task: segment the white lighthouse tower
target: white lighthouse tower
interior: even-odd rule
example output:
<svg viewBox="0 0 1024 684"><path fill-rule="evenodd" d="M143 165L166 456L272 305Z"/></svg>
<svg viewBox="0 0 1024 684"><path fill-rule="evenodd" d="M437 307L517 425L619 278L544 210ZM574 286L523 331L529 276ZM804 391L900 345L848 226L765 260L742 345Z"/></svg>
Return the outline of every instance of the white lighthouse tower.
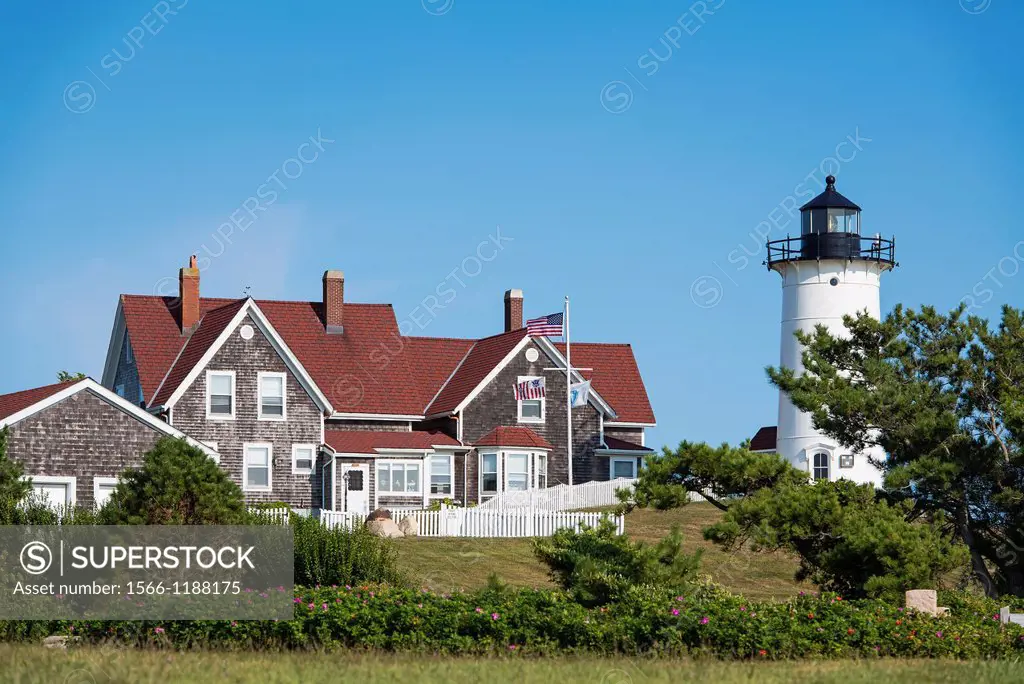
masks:
<svg viewBox="0 0 1024 684"><path fill-rule="evenodd" d="M780 366L802 371L802 346L793 334L798 330L811 331L820 323L837 335L847 334L842 317L865 311L877 319L880 315L880 282L882 274L894 268L894 240L879 237L861 237L861 208L835 190L835 176L827 176L825 191L801 207L801 235L768 242L767 267L781 275L783 287L780 354ZM812 479L844 479L881 486L882 473L868 462L868 456L883 461L885 453L876 448L867 452L855 453L815 430L811 416L795 408L785 393L780 391L776 451L797 468L806 471Z"/></svg>

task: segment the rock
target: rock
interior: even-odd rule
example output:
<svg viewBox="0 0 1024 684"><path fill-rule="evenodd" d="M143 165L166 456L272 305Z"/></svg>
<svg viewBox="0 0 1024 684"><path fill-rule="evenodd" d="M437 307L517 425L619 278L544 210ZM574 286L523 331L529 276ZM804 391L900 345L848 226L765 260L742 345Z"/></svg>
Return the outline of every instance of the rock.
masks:
<svg viewBox="0 0 1024 684"><path fill-rule="evenodd" d="M367 522L366 526L369 532L377 536L394 538L406 536L395 521L389 518L382 518L373 520Z"/></svg>
<svg viewBox="0 0 1024 684"><path fill-rule="evenodd" d="M378 508L370 513L366 518L367 522L383 519L393 519L390 511L382 508Z"/></svg>
<svg viewBox="0 0 1024 684"><path fill-rule="evenodd" d="M412 537L418 536L418 526L416 521L413 517L409 516L399 521L398 526L405 536Z"/></svg>
<svg viewBox="0 0 1024 684"><path fill-rule="evenodd" d="M68 636L48 636L43 641L43 645L45 648L56 649L66 649L69 641L73 641L73 638Z"/></svg>
<svg viewBox="0 0 1024 684"><path fill-rule="evenodd" d="M937 594L935 590L910 590L906 592L906 608L935 616L949 615L949 609L946 607L937 607Z"/></svg>

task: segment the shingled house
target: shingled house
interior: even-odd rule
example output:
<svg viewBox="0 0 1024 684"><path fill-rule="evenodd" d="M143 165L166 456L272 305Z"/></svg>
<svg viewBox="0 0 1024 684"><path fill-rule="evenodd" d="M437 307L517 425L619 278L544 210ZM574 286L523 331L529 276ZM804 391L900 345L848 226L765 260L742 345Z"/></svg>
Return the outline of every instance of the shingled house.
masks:
<svg viewBox="0 0 1024 684"><path fill-rule="evenodd" d="M143 455L161 438L167 436L186 439L212 457L217 456L214 450L187 437L177 429L87 378L64 382L0 396L0 428L8 429L7 454L23 466L26 476L31 478L35 495L55 507L101 505L112 493L118 475L127 468L139 466Z"/></svg>
<svg viewBox="0 0 1024 684"><path fill-rule="evenodd" d="M477 504L500 492L541 488L568 481L567 430L564 346L526 334L521 290L511 290L505 294L504 331L483 340L403 336L391 305L345 302L343 273L334 270L323 274L321 302L201 298L198 272L194 263L181 271L179 297L121 295L118 305L101 384L216 452L221 466L240 484L251 502L284 501L296 508L365 511L380 506L396 508L421 507L438 498ZM643 433L656 421L630 345L572 343L573 381L592 380L589 404L573 409L573 482L634 476L648 453ZM547 398L517 401L512 390L517 381L545 377Z"/></svg>

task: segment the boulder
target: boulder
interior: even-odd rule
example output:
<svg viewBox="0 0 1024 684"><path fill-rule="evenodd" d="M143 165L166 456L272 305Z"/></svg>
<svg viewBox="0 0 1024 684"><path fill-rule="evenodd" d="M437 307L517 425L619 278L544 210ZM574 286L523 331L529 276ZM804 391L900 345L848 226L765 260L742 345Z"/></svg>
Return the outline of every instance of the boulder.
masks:
<svg viewBox="0 0 1024 684"><path fill-rule="evenodd" d="M367 522L383 519L393 519L390 511L382 508L378 508L370 513L366 518Z"/></svg>
<svg viewBox="0 0 1024 684"><path fill-rule="evenodd" d="M398 526L405 536L412 537L418 536L418 526L416 521L413 517L409 516L399 521Z"/></svg>
<svg viewBox="0 0 1024 684"><path fill-rule="evenodd" d="M395 521L389 518L381 518L379 519L371 520L367 522L366 526L369 532L380 537L388 537L393 538L406 536Z"/></svg>
<svg viewBox="0 0 1024 684"><path fill-rule="evenodd" d="M937 594L935 590L910 590L905 593L906 601L905 608L934 616L941 616L950 614L948 607L941 607L937 606Z"/></svg>

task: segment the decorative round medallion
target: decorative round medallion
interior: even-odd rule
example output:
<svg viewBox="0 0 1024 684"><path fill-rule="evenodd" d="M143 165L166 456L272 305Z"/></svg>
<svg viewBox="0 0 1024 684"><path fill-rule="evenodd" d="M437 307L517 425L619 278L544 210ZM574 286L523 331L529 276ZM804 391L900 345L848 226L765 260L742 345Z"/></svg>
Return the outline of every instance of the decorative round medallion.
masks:
<svg viewBox="0 0 1024 684"><path fill-rule="evenodd" d="M528 362L533 363L537 361L539 357L539 353L536 349L531 347L527 349L525 353L525 357Z"/></svg>
<svg viewBox="0 0 1024 684"><path fill-rule="evenodd" d="M247 324L240 327L240 335L243 340L251 340L254 336L254 328L250 325Z"/></svg>
<svg viewBox="0 0 1024 684"><path fill-rule="evenodd" d="M829 280L831 286L837 286L840 282L838 278L834 277Z"/></svg>

